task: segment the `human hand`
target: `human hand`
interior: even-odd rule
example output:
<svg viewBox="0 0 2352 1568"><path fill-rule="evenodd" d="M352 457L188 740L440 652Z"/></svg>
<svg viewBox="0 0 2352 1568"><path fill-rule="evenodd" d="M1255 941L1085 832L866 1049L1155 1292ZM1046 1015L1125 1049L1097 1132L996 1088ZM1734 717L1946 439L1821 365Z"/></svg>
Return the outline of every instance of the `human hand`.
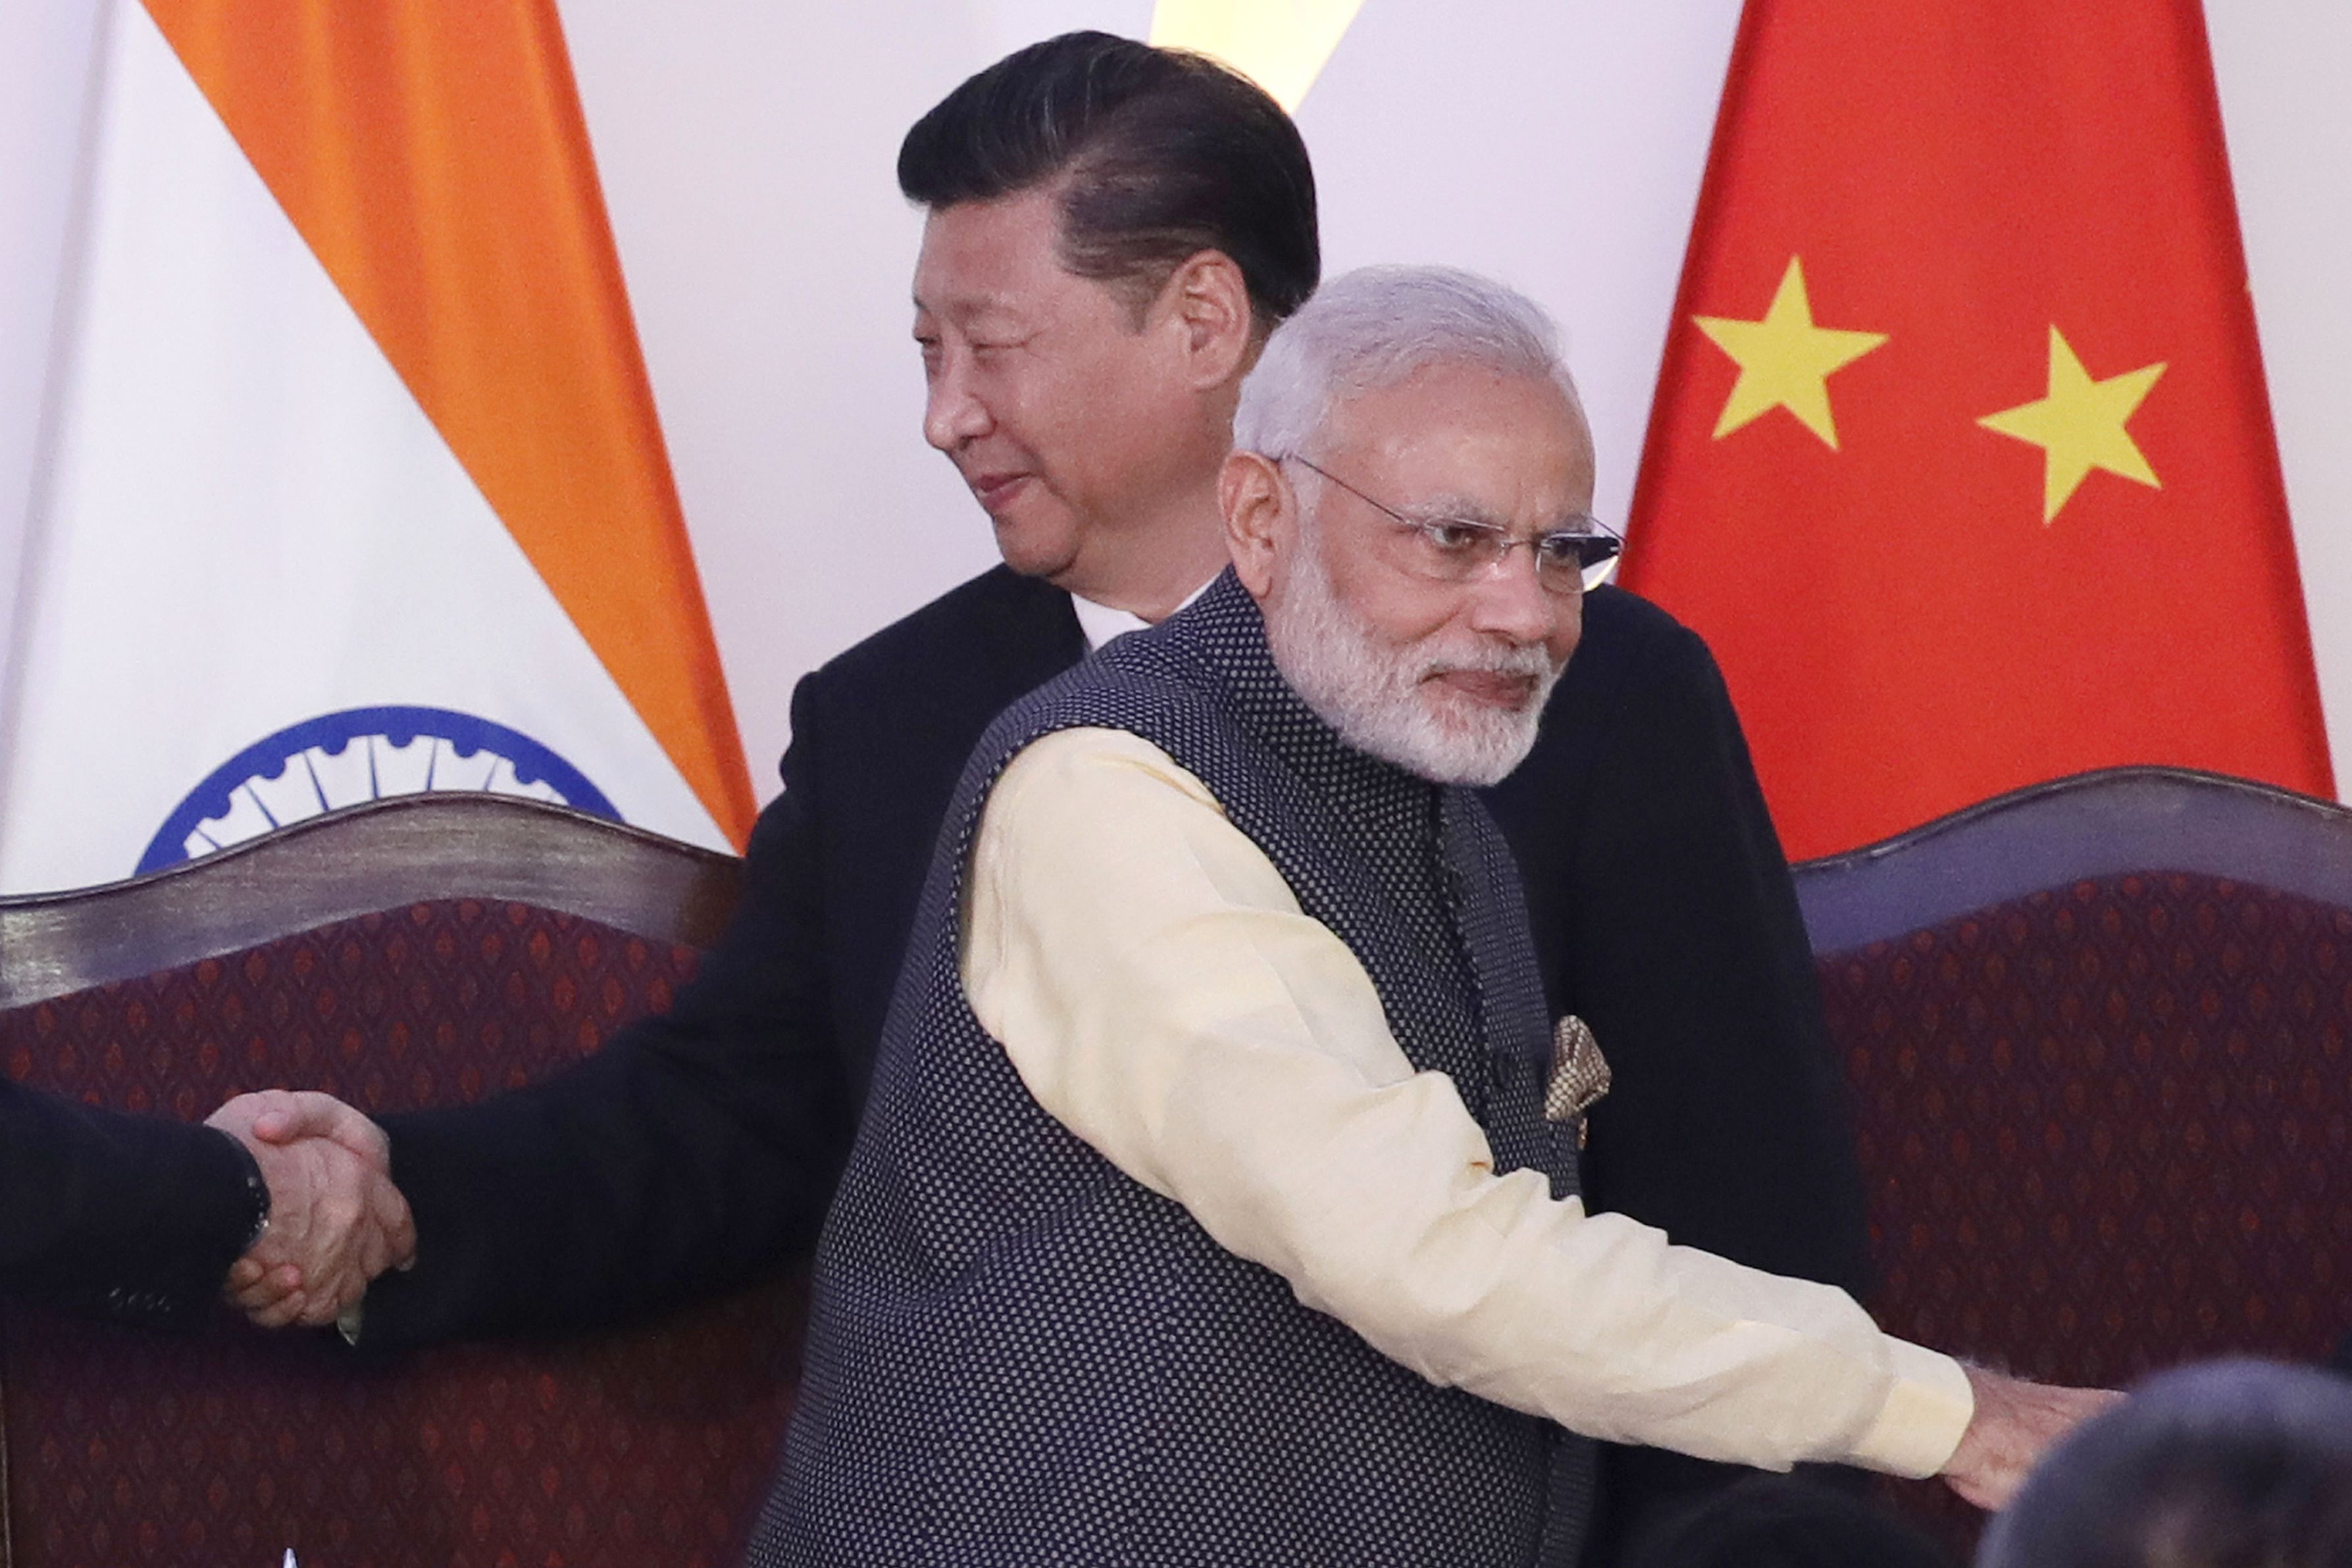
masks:
<svg viewBox="0 0 2352 1568"><path fill-rule="evenodd" d="M263 1234L229 1271L225 1293L260 1327L323 1326L362 1296L370 1281L389 1267L405 1267L414 1258L415 1234L407 1204L389 1179L389 1144L381 1129L360 1112L322 1092L267 1091L236 1097L222 1106L205 1124L236 1137L251 1152L271 1193L270 1219Z"/></svg>
<svg viewBox="0 0 2352 1568"><path fill-rule="evenodd" d="M2069 1388L2028 1382L1973 1365L1963 1365L1975 1396L1975 1414L1941 1476L1966 1500L1990 1511L2003 1508L2046 1448L2084 1421L2125 1397L2116 1391Z"/></svg>

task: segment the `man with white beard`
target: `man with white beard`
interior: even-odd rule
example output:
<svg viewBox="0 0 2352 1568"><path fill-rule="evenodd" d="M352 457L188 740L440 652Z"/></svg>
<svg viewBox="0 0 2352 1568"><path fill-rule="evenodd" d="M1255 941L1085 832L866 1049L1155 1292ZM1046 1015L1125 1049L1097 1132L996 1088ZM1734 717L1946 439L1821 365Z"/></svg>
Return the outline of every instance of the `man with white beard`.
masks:
<svg viewBox="0 0 2352 1568"><path fill-rule="evenodd" d="M1440 784L1498 784L1530 751L1548 697L1578 639L1582 580L1614 558L1618 541L1579 507L1553 532L1514 539L1508 520L1472 496L1433 492L1412 517L1397 512L1303 454L1321 435L1330 446L1366 445L1370 462L1444 473L1500 474L1499 463L1533 457L1559 469L1525 479L1590 498L1592 458L1575 391L1563 373L1532 378L1470 359L1449 336L1475 332L1473 321L1433 323L1415 334L1375 318L1408 290L1438 305L1463 279L1378 270L1343 279L1246 383L1235 457L1227 465L1222 497L1246 585L1269 606L1267 632L1275 661L1289 685L1350 745ZM1522 543L1535 559L1533 574L1496 573L1496 587L1460 598L1457 619L1391 624L1384 607L1397 597L1386 573L1353 573L1360 610L1334 585L1318 507L1297 507L1279 472L1288 463L1394 523L1376 538L1372 549L1422 581L1472 581ZM1422 422L1423 407L1458 412L1462 397L1495 402L1497 423ZM1349 342L1368 344L1349 359L1349 374L1370 389L1334 409L1333 365ZM1524 431L1546 422L1573 426L1573 440L1540 444L1525 442ZM1447 350L1454 355L1401 375L1400 366ZM1338 549L1344 569L1359 552Z"/></svg>
<svg viewBox="0 0 2352 1568"><path fill-rule="evenodd" d="M1948 1480L1971 1500L1998 1505L2041 1448L2107 1396L2020 1384L1883 1334L1842 1291L1738 1266L1617 1214L1587 1215L1578 1194L1583 1057L1547 1017L1514 868L1477 797L1528 752L1548 691L1578 642L1584 574L1614 552L1590 517L1593 452L1548 321L1520 296L1461 273L1400 267L1335 280L1275 333L1244 391L1218 496L1235 566L1158 628L1123 638L1008 711L982 740L949 813L882 1046L866 1120L819 1252L805 1387L752 1563L1572 1564L1587 1525L1595 1437L1773 1468L1823 1459Z"/></svg>

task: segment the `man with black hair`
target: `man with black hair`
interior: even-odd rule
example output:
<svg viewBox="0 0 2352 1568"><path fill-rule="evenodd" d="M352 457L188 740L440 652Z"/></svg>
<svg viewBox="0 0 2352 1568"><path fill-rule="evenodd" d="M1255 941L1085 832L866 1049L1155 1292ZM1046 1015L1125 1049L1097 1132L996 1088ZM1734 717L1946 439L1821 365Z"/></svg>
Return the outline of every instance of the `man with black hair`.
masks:
<svg viewBox="0 0 2352 1568"><path fill-rule="evenodd" d="M1205 59L1084 32L1024 48L964 83L912 128L900 152L901 188L929 212L915 280L916 329L929 384L924 435L955 463L990 518L1006 561L810 674L795 692L783 794L763 812L751 845L744 904L691 988L570 1073L474 1107L387 1118L396 1174L418 1219L417 1267L369 1291L362 1342L379 1345L611 1321L727 1288L807 1252L845 1158L933 842L967 752L1001 709L1121 632L1165 618L1225 562L1214 491L1240 383L1270 329L1311 294L1320 274L1312 171L1295 126L1257 88ZM1720 679L1699 640L1638 599L1604 588L1587 603L1583 648L1558 687L1531 760L1490 797L1525 871L1548 1006L1592 1026L1616 1082L1593 1115L1583 1186L1589 1197L1746 1264L1854 1288L1863 1273L1860 1205L1796 904ZM1624 1455L1603 1486L1615 1498L1700 1475L1669 1456Z"/></svg>

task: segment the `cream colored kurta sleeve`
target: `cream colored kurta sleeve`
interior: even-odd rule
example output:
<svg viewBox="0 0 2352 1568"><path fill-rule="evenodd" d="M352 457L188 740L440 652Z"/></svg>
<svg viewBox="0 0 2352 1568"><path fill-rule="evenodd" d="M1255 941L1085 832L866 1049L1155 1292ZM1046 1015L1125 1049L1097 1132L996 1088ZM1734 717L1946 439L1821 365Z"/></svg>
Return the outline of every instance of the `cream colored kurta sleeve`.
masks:
<svg viewBox="0 0 2352 1568"><path fill-rule="evenodd" d="M1841 1291L1760 1272L1686 1247L1625 1218L1549 1198L1546 1178L1531 1170L1496 1176L1485 1136L1445 1074L1414 1071L1392 1037L1368 974L1329 930L1307 916L1266 855L1231 824L1201 782L1149 743L1122 731L1078 728L1040 739L1010 763L986 805L967 885L961 968L972 1006L1042 1106L1124 1172L1183 1206L1223 1248L1281 1273L1303 1303L1338 1317L1383 1354L1428 1377L1593 1436L1775 1469L1801 1460L1842 1460L1916 1477L1942 1468L1972 1414L1966 1376L1950 1358L1886 1335Z"/></svg>

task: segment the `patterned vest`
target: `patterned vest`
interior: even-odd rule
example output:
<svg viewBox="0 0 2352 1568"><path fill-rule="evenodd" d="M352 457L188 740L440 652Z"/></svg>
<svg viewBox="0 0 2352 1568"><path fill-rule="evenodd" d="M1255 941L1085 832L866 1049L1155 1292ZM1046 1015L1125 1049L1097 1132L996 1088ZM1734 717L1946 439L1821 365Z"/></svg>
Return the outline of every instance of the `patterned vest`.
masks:
<svg viewBox="0 0 2352 1568"><path fill-rule="evenodd" d="M1399 1042L1416 1068L1448 1072L1487 1134L1499 1169L1542 1168L1556 1197L1576 1191L1575 1135L1540 1113L1549 1034L1515 870L1499 833L1469 791L1437 788L1344 745L1279 679L1255 605L1229 573L1160 628L1124 638L1006 712L979 744L949 813L888 1019L866 1116L819 1251L805 1376L782 1470L749 1552L753 1565L1348 1564L1351 1567L1573 1564L1590 1509L1592 1446L1547 1422L1429 1382L1378 1354L1339 1321L1300 1305L1283 1279L1216 1246L1181 1207L1129 1178L1041 1109L968 1007L958 967L958 909L971 841L992 780L1018 750L1046 733L1084 725L1124 728L1150 741L1199 778L1284 877L1307 915L1331 928L1365 965Z"/></svg>

